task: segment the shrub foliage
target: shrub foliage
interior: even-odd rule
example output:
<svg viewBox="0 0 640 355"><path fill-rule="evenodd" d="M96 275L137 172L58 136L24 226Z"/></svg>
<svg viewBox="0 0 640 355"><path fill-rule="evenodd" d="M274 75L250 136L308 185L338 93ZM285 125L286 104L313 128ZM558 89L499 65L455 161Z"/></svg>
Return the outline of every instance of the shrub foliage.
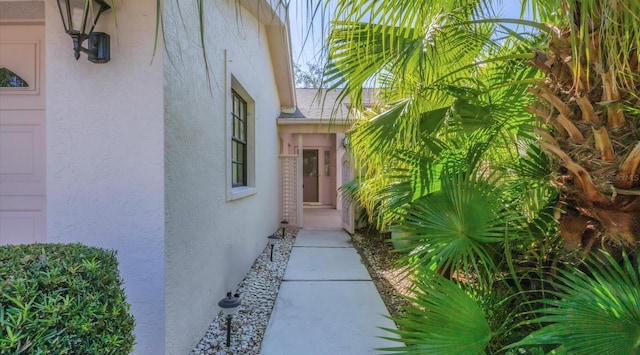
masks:
<svg viewBox="0 0 640 355"><path fill-rule="evenodd" d="M129 354L132 350L134 339L133 332L134 320L129 312L130 306L126 301L118 271L115 252L76 244L34 244L30 245L0 246L0 354Z"/></svg>

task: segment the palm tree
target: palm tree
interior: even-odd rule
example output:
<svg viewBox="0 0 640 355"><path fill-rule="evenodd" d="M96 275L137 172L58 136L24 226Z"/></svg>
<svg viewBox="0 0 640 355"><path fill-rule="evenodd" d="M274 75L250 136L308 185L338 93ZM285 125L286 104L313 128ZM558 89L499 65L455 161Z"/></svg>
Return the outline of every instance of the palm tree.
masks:
<svg viewBox="0 0 640 355"><path fill-rule="evenodd" d="M442 1L418 3L400 0L381 2L363 0L354 2L338 2L338 17L350 19L334 21L328 41L328 65L325 75L327 81L343 88L342 95L349 95L352 102L358 103L362 88L374 75L378 77L380 107L363 113L364 120L358 121L349 136L351 148L365 174L360 184L360 202L374 212L379 227L402 220L404 211L410 203L441 189L441 172L449 165L464 165L464 156L478 155L473 161L485 170L511 166L519 159L519 151L534 143L531 115L524 110L531 104L532 95L527 95L526 89L537 71L525 64L531 57L530 48L540 40L534 35L522 33L515 38L498 38L496 34L509 35L509 29L496 30L495 21L481 19L492 11L481 1ZM510 173L502 175L504 181L509 180ZM461 263L443 258L441 262ZM415 233L415 240L425 233ZM468 171L474 170L473 166L465 166ZM377 19L374 24L367 19Z"/></svg>
<svg viewBox="0 0 640 355"><path fill-rule="evenodd" d="M525 93L527 80L532 78L535 72L523 64L531 57L529 46L536 39L522 33L517 40L494 38L495 26L491 21L476 21L477 17L490 10L483 1L453 1L447 0L418 2L403 0L377 2L362 0L337 2L336 17L350 19L334 21L328 41L328 63L324 80L342 89L342 97L350 96L350 102L357 104L361 101L362 88L376 76L378 80L378 99L381 104L376 110L362 113L368 119L357 122L350 136L351 149L366 172L369 192L365 205L378 206L375 193L384 187L374 183L389 185L401 182L385 176L397 168L407 167L407 160L399 156L412 152L419 154L422 161L439 160L443 165L443 143L463 142L484 128L496 126L499 133L486 154L502 160L514 159L518 155L513 148L518 140L522 147L533 142L532 132L526 137L532 119L523 109L531 103ZM429 183L411 186L407 193L410 201L437 188L437 176L432 176ZM504 87L506 77L518 82ZM368 22L372 18L378 19L374 23ZM529 44L517 46L515 42Z"/></svg>
<svg viewBox="0 0 640 355"><path fill-rule="evenodd" d="M637 1L592 1L564 0L527 2L541 21L551 22L548 41L541 51L533 47L512 51L508 56L496 57L495 27L489 24L519 21L494 18L487 1L447 1L410 3L400 0L377 2L363 0L338 2L337 17L350 19L334 22L328 42L330 64L325 74L327 79L344 88L343 95L350 95L353 102L359 102L361 87L375 74L383 88L380 99L389 104L388 110L376 118L377 122L354 131L353 148L365 166L384 166L392 149L415 149L425 132L440 137L452 127L451 114L455 108L468 102L460 91L477 89L479 62L516 60L531 55L531 64L545 74L527 90L538 98L527 110L539 119L539 145L560 164L554 179L561 195L559 226L566 247L588 250L602 248L619 255L621 250L635 250L640 232L640 190L634 189L640 185L640 136L637 132L640 102L636 92L638 85L638 51L640 47L638 16L640 5ZM522 42L521 35L511 31L501 44L514 47L515 40ZM496 108L493 102L483 107L475 105L473 109ZM503 77L504 85L519 79ZM512 113L512 118L522 117L522 113ZM446 94L448 88L459 92ZM496 123L484 120L483 124Z"/></svg>
<svg viewBox="0 0 640 355"><path fill-rule="evenodd" d="M560 190L564 213L559 220L560 231L568 247L581 247L585 250L604 248L619 255L622 249L634 250L640 238L640 172L638 168L640 161L640 109L637 91L640 84L638 53L640 49L640 27L638 23L639 1L590 1L564 0L545 10L559 10L559 17L551 28L551 34L546 51L537 51L532 62L546 76L529 89L539 100L528 109L542 121L540 145L561 163L554 181Z"/></svg>
<svg viewBox="0 0 640 355"><path fill-rule="evenodd" d="M421 3L400 0L383 2L361 0L338 5L341 20L334 22L328 42L328 67L325 73L327 81L343 88L343 94L358 104L363 86L374 76L378 77L380 106L365 112L349 135L350 147L365 174L359 184L360 202L374 211L381 226L392 221L407 234L415 249L403 259L413 270L417 293L405 317L396 320L402 328L399 333L407 348L390 351L421 353L436 349L438 353L478 352L490 347L499 349L509 327L488 322L479 305L466 307L475 310L475 327L438 329L434 325L440 315L453 323L464 319L459 304L491 304L492 308L505 308L507 303L486 301L495 297L494 285L506 283L504 274L518 280L512 264L505 262L504 250L531 244L531 227L554 196L543 192L548 186L522 183L525 179L515 177L523 154L535 142L531 115L525 111L534 98L525 91L538 71L525 64L532 57L530 48L540 42L536 35L523 33L509 39L510 28L496 29L495 21L481 19L491 11L483 2L426 1ZM451 287L457 288L458 302L442 304L439 294L452 294ZM475 345L467 348L464 339L476 339L478 328L492 336L481 336ZM452 281L442 282L429 271L439 271ZM461 276L474 281L472 286L460 282ZM505 297L511 299L514 292L503 288ZM538 201L525 205L525 196Z"/></svg>
<svg viewBox="0 0 640 355"><path fill-rule="evenodd" d="M377 76L382 106L354 128L350 135L351 147L365 173L362 184L369 183L364 202L400 218L419 247L404 260L415 264L418 270L452 266L455 272L474 272L479 279L471 285L456 281L460 288L471 288L468 293L492 294L494 284L508 284L510 278L518 289L528 271L520 269L513 257L526 261L533 254L544 281L559 287L566 279L550 279L542 267L555 230L546 222L555 217L566 247L587 249L604 248L619 257L635 249L640 233L640 190L633 189L640 184L640 145L637 131L640 108L637 91L640 5L637 1L591 1L566 0L525 2L523 9L531 9L534 18L554 25L494 17L490 1L472 1L346 0L339 3L328 44L327 80L344 88L343 94L358 104L362 87L373 76ZM430 342L433 329L422 319L435 312L422 301L427 292L422 288L413 300L419 307L407 312L407 332L398 332L407 346L441 346ZM562 344L562 324L543 331L544 341L530 341L525 344ZM556 164L552 178L560 194L550 192L544 181L549 179L549 161L538 148L542 148ZM558 297L557 308L579 295L542 292L529 297ZM616 293L614 285L606 283L599 289L614 292L610 303L627 302L625 293ZM520 24L539 31L531 35L501 24ZM580 313L580 309L542 321L570 322L569 313ZM637 339L637 328L625 329L625 339ZM493 339L483 339L477 352L486 351ZM428 273L419 273L416 284L431 280ZM505 326L491 327L491 335L500 335ZM522 65L527 61L538 70L533 72ZM597 349L602 339L586 347ZM453 345L440 351L457 352ZM480 150L473 140L486 144ZM506 187L518 188L511 195ZM495 176L485 171L503 171ZM447 309L455 317L455 306ZM465 155L479 158L465 161ZM444 333L434 339L448 339ZM444 285L435 281L435 289Z"/></svg>

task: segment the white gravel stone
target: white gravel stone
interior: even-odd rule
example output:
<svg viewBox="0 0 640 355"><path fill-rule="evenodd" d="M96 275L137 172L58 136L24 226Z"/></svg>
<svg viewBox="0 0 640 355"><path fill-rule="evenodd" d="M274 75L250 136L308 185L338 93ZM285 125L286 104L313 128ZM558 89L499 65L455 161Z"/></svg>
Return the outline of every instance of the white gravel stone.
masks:
<svg viewBox="0 0 640 355"><path fill-rule="evenodd" d="M255 261L251 269L240 284L236 292L241 295L242 303L232 321L231 346L227 350L226 343L226 320L222 315L218 315L212 322L204 337L192 351L190 355L226 355L237 354L256 355L260 353L261 344L286 268L297 231L292 229L286 231L284 238L277 240L273 253L273 263L270 259L270 247L267 246Z"/></svg>

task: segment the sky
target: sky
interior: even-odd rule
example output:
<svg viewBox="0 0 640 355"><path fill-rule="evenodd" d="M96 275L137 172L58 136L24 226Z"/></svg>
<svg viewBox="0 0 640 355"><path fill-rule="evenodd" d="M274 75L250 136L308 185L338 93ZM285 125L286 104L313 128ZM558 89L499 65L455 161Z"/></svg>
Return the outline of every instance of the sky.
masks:
<svg viewBox="0 0 640 355"><path fill-rule="evenodd" d="M309 0L291 0L289 4L290 24L291 37L294 63L301 65L302 68L306 68L306 63L315 63L322 57L318 54L321 51L324 37L323 30L328 32L328 22L331 15L330 8L328 13L321 17L318 14L311 25L310 20L311 15L308 9L308 2L318 2ZM520 11L520 1L512 0L495 0L498 5L502 8L501 12L505 17L514 18L518 18Z"/></svg>
<svg viewBox="0 0 640 355"><path fill-rule="evenodd" d="M323 36L323 29L325 33L328 28L329 14L325 14L323 18L314 19L313 23L309 23L311 15L308 10L307 0L291 0L289 9L290 19L290 28L294 63L304 66L308 63L315 63L319 57L318 53L322 48Z"/></svg>

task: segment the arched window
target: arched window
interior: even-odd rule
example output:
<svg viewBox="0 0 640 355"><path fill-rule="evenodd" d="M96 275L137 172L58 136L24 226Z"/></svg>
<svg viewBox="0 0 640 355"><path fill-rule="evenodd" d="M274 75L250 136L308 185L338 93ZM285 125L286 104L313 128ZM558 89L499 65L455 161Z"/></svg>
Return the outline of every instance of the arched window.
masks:
<svg viewBox="0 0 640 355"><path fill-rule="evenodd" d="M29 87L28 83L23 79L15 73L9 69L1 66L0 71L0 87L5 88L20 88Z"/></svg>

